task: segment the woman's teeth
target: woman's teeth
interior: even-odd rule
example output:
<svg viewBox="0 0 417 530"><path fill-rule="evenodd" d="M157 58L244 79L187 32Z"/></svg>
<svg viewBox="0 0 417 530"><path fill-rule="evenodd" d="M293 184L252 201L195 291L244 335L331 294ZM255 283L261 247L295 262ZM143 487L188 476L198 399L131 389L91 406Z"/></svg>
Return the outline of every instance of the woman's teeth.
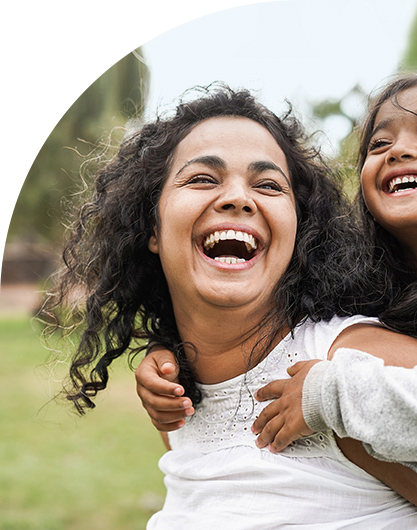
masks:
<svg viewBox="0 0 417 530"><path fill-rule="evenodd" d="M241 263L245 262L246 260L242 258L228 257L215 257L214 260L218 262L230 264L234 264Z"/></svg>
<svg viewBox="0 0 417 530"><path fill-rule="evenodd" d="M408 176L393 178L388 184L388 190L390 193L394 193L404 189L411 188L413 188L417 186L417 181L415 177L411 175Z"/></svg>
<svg viewBox="0 0 417 530"><path fill-rule="evenodd" d="M203 242L204 249L208 250L214 247L214 245L220 241L225 240L235 240L244 242L248 252L251 252L257 249L257 243L253 235L241 231L228 230L224 231L216 231L205 238ZM218 258L218 261L224 258ZM232 258L225 258L226 259L234 259Z"/></svg>

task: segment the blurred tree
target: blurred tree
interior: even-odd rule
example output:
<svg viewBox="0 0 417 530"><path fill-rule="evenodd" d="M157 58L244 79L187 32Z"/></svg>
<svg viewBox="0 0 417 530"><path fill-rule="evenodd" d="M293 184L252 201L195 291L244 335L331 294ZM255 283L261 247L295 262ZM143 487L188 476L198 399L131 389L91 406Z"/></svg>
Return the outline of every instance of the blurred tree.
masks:
<svg viewBox="0 0 417 530"><path fill-rule="evenodd" d="M344 118L349 125L349 132L341 141L338 147L338 152L333 159L333 163L335 167L340 169L343 174L346 192L350 195L354 195L358 187L358 178L356 168L358 145L358 125L361 115L364 111L367 100L366 94L360 85L356 85L344 96L339 100L325 100L316 104L312 105L312 112L314 117L319 121L324 122L331 117L338 116ZM407 48L402 59L400 61L398 67L399 72L417 72L417 12L410 29Z"/></svg>
<svg viewBox="0 0 417 530"><path fill-rule="evenodd" d="M112 145L123 137L123 125L130 118L139 118L143 111L148 93L149 73L139 47L118 62L93 83L77 100L60 120L44 144L31 168L20 193L9 229L7 243L16 241L49 242L61 241L64 228L62 224L62 198L78 191L82 182L80 167L88 158L106 156Z"/></svg>
<svg viewBox="0 0 417 530"><path fill-rule="evenodd" d="M416 14L410 30L408 45L407 49L401 62L399 66L399 71L417 71L417 14Z"/></svg>

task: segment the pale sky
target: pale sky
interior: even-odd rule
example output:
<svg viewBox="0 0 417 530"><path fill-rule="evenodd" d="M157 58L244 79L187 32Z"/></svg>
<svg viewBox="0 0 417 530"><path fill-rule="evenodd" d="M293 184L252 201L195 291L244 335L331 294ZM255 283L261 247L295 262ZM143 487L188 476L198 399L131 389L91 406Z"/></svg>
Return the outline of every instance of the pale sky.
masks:
<svg viewBox="0 0 417 530"><path fill-rule="evenodd" d="M222 79L233 87L242 86L255 90L266 105L279 113L284 98L290 99L302 115L306 113L307 103L327 98L342 97L358 82L369 92L395 71L406 44L409 28L417 8L417 0L284 0L267 2L234 0L211 0L209 4L193 0L177 0L173 3L162 0L120 0L110 8L100 0L76 0L63 4L47 0L35 2L7 2L3 12L1 39L2 67L1 103L2 189L0 196L0 255L1 259L10 218L21 187L37 153L59 119L84 90L102 73L134 48L143 45L146 58L151 70L151 96L148 113L152 114L156 106L169 105L185 88ZM340 129L340 125L325 132L332 138Z"/></svg>
<svg viewBox="0 0 417 530"><path fill-rule="evenodd" d="M358 83L367 92L374 90L388 76L395 72L405 49L410 26L417 8L416 0L286 0L288 1L260 3L231 9L206 16L173 29L145 44L143 50L151 71L151 99L148 107L152 112L158 105L170 107L171 101L188 88L197 84L206 85L217 80L225 81L233 87L241 86L255 90L265 104L277 112L284 109L283 100L288 98L303 116L307 114L311 103L328 98L342 98ZM347 124L333 120L325 130L337 146L337 139L345 136ZM363 109L360 105L357 113L362 114Z"/></svg>

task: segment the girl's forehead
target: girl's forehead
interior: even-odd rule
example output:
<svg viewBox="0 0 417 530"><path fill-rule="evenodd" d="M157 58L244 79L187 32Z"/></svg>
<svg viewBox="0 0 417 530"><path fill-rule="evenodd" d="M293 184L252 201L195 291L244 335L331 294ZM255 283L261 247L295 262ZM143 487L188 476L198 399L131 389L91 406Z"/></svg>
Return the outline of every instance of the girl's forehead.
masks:
<svg viewBox="0 0 417 530"><path fill-rule="evenodd" d="M375 126L377 126L379 122L392 118L392 119L404 113L411 114L417 114L417 86L400 92L382 104L375 118Z"/></svg>

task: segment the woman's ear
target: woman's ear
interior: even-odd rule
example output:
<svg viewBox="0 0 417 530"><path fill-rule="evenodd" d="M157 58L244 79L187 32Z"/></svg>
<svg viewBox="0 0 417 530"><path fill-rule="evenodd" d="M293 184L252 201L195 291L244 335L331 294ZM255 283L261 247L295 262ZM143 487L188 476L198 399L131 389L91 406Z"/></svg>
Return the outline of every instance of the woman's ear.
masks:
<svg viewBox="0 0 417 530"><path fill-rule="evenodd" d="M159 254L159 248L157 232L156 227L154 227L152 231L152 234L148 242L148 248L152 253Z"/></svg>

